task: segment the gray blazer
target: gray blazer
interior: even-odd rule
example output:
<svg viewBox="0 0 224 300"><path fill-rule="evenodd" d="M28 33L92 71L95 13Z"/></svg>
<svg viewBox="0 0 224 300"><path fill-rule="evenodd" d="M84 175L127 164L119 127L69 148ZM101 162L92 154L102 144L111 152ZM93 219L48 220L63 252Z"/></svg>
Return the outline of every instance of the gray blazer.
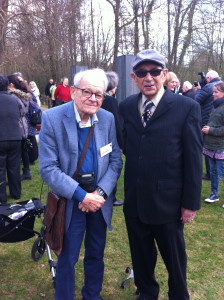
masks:
<svg viewBox="0 0 224 300"><path fill-rule="evenodd" d="M42 178L56 194L63 196L67 199L65 229L67 230L69 226L71 218L74 201L72 199L74 192L78 185L76 181L71 178L76 170L78 159L78 147L77 124L74 109L74 101L45 111L42 116L42 124L40 134L39 158L40 174ZM111 195L121 171L122 165L120 150L116 138L116 133L114 119L112 114L102 109L97 112L99 122L95 124L94 131L94 136L96 144L98 161L98 173L97 184L105 191L108 196L106 201L102 208L102 212L106 223L109 229L111 229L111 222L113 206ZM112 141L112 152L102 157L100 155L100 148L110 143Z"/></svg>

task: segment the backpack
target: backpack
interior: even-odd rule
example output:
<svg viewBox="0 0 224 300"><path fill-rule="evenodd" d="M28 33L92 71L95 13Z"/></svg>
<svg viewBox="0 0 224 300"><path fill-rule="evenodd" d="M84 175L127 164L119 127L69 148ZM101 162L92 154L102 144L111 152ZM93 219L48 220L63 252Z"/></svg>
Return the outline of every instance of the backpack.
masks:
<svg viewBox="0 0 224 300"><path fill-rule="evenodd" d="M29 115L30 123L35 126L35 125L40 124L41 124L41 119L42 113L41 109L37 103L32 100L30 100L29 103Z"/></svg>

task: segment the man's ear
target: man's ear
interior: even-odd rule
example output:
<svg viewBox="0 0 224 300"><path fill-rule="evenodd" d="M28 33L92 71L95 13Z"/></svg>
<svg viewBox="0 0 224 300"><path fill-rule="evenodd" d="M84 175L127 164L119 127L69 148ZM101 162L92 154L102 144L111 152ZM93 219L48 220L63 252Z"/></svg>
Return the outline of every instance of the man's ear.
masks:
<svg viewBox="0 0 224 300"><path fill-rule="evenodd" d="M168 69L164 69L163 72L163 80L162 78L163 82L165 82L167 73L168 73Z"/></svg>
<svg viewBox="0 0 224 300"><path fill-rule="evenodd" d="M71 86L70 89L70 94L72 99L74 100L74 94L75 90L76 90L74 86Z"/></svg>
<svg viewBox="0 0 224 300"><path fill-rule="evenodd" d="M136 79L136 75L132 72L130 75L131 77L134 81L134 83Z"/></svg>

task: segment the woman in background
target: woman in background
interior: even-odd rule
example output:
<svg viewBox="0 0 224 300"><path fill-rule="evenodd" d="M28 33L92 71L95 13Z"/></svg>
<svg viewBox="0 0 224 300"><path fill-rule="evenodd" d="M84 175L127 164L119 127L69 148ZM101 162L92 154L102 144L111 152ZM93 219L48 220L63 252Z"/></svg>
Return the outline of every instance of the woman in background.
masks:
<svg viewBox="0 0 224 300"><path fill-rule="evenodd" d="M34 81L31 81L29 84L29 86L36 99L38 105L41 106L40 96L40 92L39 89Z"/></svg>
<svg viewBox="0 0 224 300"><path fill-rule="evenodd" d="M209 158L210 169L211 189L211 193L209 197L204 200L208 203L213 203L219 201L219 197L218 195L219 191L218 186L219 188L219 176L224 182L224 82L217 82L213 88L214 108L212 111L207 125L202 128L202 132L205 136L204 143L203 154Z"/></svg>
<svg viewBox="0 0 224 300"><path fill-rule="evenodd" d="M168 72L165 79L164 86L165 86L171 91L174 93L176 92L176 88L178 83L179 83L179 81L175 73L173 72Z"/></svg>

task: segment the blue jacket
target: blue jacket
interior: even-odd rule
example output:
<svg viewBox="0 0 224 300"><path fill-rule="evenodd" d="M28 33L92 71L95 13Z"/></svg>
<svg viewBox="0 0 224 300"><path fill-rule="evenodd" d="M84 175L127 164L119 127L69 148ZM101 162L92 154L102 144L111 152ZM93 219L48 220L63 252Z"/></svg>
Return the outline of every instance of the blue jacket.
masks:
<svg viewBox="0 0 224 300"><path fill-rule="evenodd" d="M201 89L199 89L196 91L195 100L200 104L201 108L202 127L206 125L207 125L209 118L211 112L213 108L213 100L214 102L213 95L213 87L220 79L221 78L217 77L213 79L212 79L210 83L208 83Z"/></svg>
<svg viewBox="0 0 224 300"><path fill-rule="evenodd" d="M67 230L70 223L74 201L72 197L79 183L71 178L77 168L78 156L78 140L77 125L74 108L74 102L70 101L69 103L44 111L42 115L42 122L41 131L39 136L40 140L39 151L40 174L43 179L55 193L67 199L66 210L65 230ZM97 150L98 168L97 184L105 191L108 196L106 201L101 209L106 223L109 229L111 228L111 223L113 204L111 195L121 171L122 165L120 150L116 138L116 132L114 118L112 114L100 108L97 114L99 122L95 124L94 131L94 136ZM101 157L100 152L100 148L111 143L112 141L112 152Z"/></svg>

